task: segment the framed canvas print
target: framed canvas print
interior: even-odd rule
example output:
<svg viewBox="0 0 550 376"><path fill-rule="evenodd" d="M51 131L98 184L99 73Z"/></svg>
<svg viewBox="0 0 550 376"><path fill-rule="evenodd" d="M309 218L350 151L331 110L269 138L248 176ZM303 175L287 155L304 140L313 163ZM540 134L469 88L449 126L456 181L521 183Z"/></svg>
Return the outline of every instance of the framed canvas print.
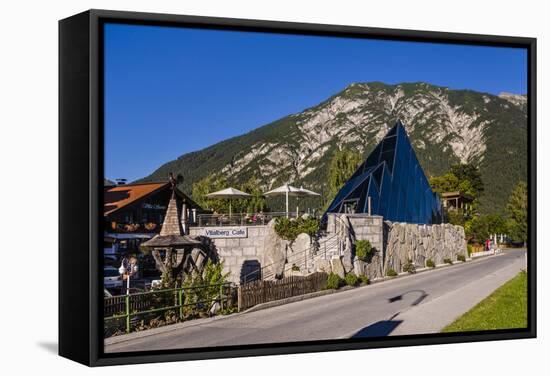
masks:
<svg viewBox="0 0 550 376"><path fill-rule="evenodd" d="M532 38L478 35L95 10L90 10L59 22L60 203L59 354L90 366L524 338L535 337L536 256L535 223L536 40Z"/></svg>

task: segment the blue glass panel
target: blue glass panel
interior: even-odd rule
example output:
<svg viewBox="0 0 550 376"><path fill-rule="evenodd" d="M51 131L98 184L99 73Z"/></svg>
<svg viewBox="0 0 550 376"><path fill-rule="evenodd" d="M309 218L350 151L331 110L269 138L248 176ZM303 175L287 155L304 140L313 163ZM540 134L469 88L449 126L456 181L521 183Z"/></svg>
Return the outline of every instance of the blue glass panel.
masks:
<svg viewBox="0 0 550 376"><path fill-rule="evenodd" d="M371 214L375 214L379 213L379 189L378 185L374 179L371 179L368 189L367 197L371 197ZM368 212L368 199L365 208L365 212Z"/></svg>
<svg viewBox="0 0 550 376"><path fill-rule="evenodd" d="M349 200L357 203L356 210L360 212L368 212L368 197L371 197L371 213L383 216L385 220L418 223L441 223L442 210L439 198L432 191L402 124L398 122L375 148L363 164L359 167L333 200L327 212L336 212L342 210L344 201Z"/></svg>

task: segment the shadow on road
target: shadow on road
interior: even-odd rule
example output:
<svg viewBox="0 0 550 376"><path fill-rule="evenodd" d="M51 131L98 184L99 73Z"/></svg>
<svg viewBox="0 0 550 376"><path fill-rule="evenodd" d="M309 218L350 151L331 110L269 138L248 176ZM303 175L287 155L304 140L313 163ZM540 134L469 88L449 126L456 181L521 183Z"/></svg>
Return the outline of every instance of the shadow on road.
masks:
<svg viewBox="0 0 550 376"><path fill-rule="evenodd" d="M359 338L380 337L387 336L397 328L403 321L401 320L394 320L395 317L399 315L399 313L397 313L387 320L382 320L372 324L360 330L354 334L351 338ZM409 305L415 306L421 303L428 295L424 290L411 290L404 293L387 299L390 304L395 302L402 301L404 296L408 294L412 294L416 293L420 296Z"/></svg>
<svg viewBox="0 0 550 376"><path fill-rule="evenodd" d="M388 298L388 302L391 303L402 300L405 295L412 293L420 293L420 295L415 301L411 303L411 307L417 305L425 299L428 295L424 290L411 290L399 295L394 297Z"/></svg>
<svg viewBox="0 0 550 376"><path fill-rule="evenodd" d="M377 322L366 327L360 330L350 338L361 338L378 337L382 337L387 336L399 326L403 321L401 320L384 320Z"/></svg>

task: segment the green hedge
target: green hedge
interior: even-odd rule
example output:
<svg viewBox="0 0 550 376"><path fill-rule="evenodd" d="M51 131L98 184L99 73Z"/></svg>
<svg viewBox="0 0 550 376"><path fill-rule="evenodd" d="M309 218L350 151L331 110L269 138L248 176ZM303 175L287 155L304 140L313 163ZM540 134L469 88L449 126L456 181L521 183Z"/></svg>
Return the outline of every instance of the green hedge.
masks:
<svg viewBox="0 0 550 376"><path fill-rule="evenodd" d="M274 229L278 236L285 240L294 241L300 233L305 233L311 236L314 236L318 230L319 226L319 220L312 218L301 218L291 219L284 217L280 217L276 219L276 220Z"/></svg>

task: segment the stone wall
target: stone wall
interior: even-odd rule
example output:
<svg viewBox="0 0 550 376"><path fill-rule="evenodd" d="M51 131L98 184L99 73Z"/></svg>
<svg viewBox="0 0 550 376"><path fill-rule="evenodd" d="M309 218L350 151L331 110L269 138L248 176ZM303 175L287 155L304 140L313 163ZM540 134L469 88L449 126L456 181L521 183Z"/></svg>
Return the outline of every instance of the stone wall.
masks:
<svg viewBox="0 0 550 376"><path fill-rule="evenodd" d="M291 268L293 264L299 267L299 273L305 274L317 271L336 271L340 274L351 272L360 275L366 275L371 279L383 277L389 268L401 273L404 264L410 259L414 262L417 268L424 267L427 259L432 259L435 264L442 264L446 258L456 261L458 255L467 255L464 229L460 226L454 226L449 224L435 225L425 225L385 222L381 216L369 216L365 214L331 214L328 218L326 235L318 239L314 248L310 237L303 233L293 242L280 239L274 231L274 220L264 226L247 226L247 236L240 238L229 238L211 239L216 251L220 259L224 261L225 272L230 272L229 280L236 283L241 282L241 277L262 268L262 278L269 279L292 273ZM368 240L376 251L368 262L359 261L355 257L353 244L358 240ZM190 235L204 235L205 227L190 227Z"/></svg>
<svg viewBox="0 0 550 376"><path fill-rule="evenodd" d="M331 259L331 267L336 270L344 270L346 273L352 271L356 274L361 275L366 275L372 278L383 276L384 229L383 216L360 214L342 214L330 213L327 219L327 232L326 239L331 239L336 233L341 241L339 245L340 249L329 256ZM346 246L347 243L342 234L342 230L348 230L353 243L358 240L368 240L374 249L374 256L367 262L357 260L354 256L354 250ZM317 261L320 270L327 270L326 264L321 260ZM341 268L339 262L343 264Z"/></svg>
<svg viewBox="0 0 550 376"><path fill-rule="evenodd" d="M402 272L402 267L409 259L412 260L416 267L425 267L426 262L429 258L436 264L443 264L445 259L456 261L458 255L462 255L467 256L467 252L465 236L463 227L449 224L433 225L422 225L414 224L385 222L387 234L387 242L385 251L384 270L386 271L390 268L398 272Z"/></svg>
<svg viewBox="0 0 550 376"><path fill-rule="evenodd" d="M215 248L220 259L224 261L224 272L230 272L229 281L239 283L244 264L244 274L252 273L256 268L265 266L265 239L268 232L268 226L247 226L247 237L239 238L230 238L212 239ZM204 227L189 227L190 236L204 235Z"/></svg>
<svg viewBox="0 0 550 376"><path fill-rule="evenodd" d="M267 280L290 274L292 265L296 265L299 269L300 274L307 274L313 271L312 264L313 252L309 235L301 234L292 242L279 238L274 229L275 220L271 220L267 225L255 226L246 226L248 236L239 238L210 238L218 256L224 263L224 272L230 272L229 281L240 284L242 277L248 275L252 280L254 272L260 270L262 278ZM205 227L190 227L190 236L204 235Z"/></svg>
<svg viewBox="0 0 550 376"><path fill-rule="evenodd" d="M336 233L338 240L336 250L323 258L330 259L330 268L325 260L317 260L317 269L327 271L338 270L340 274L352 271L359 275L367 275L370 279L384 277L388 269L392 269L399 273L410 258L417 268L424 267L427 260L431 259L436 264L442 264L446 258L456 261L458 255L466 255L467 251L464 231L463 227L449 224L433 225L422 225L416 224L384 222L382 216L370 216L366 214L329 214L328 218L326 239L332 239ZM353 243L358 240L369 240L375 252L371 259L365 262L356 259L352 248L348 246L348 237ZM343 233L342 228L349 232Z"/></svg>

